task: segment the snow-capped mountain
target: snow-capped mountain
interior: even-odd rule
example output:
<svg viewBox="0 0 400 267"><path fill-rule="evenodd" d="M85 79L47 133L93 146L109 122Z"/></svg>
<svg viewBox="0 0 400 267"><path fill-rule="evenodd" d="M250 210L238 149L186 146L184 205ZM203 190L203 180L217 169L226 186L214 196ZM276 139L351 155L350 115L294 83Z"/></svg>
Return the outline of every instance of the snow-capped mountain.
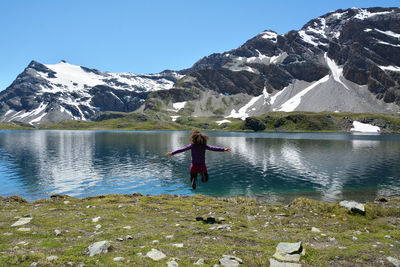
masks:
<svg viewBox="0 0 400 267"><path fill-rule="evenodd" d="M291 31L283 35L267 30L254 37L238 48L224 53L213 54L200 60L191 68L182 72L188 74L174 87L181 88L198 88L202 92L207 92L206 96L214 110L205 110L201 95L196 104L193 100L190 106L194 115L208 115L220 113L222 108L226 117L243 117L262 114L271 111L339 111L388 113L399 112L400 100L400 8L370 8L366 9L354 8L345 10L338 10L312 20L306 24L298 31ZM240 98L234 97L241 93Z"/></svg>
<svg viewBox="0 0 400 267"><path fill-rule="evenodd" d="M54 65L46 65L33 61L29 65L6 90L0 93L0 109L3 114L1 121L10 121L15 120L33 124L39 123L56 122L67 119L89 120L102 111L116 111L129 112L135 110L142 105L149 93L153 91L170 89L182 75L175 72L166 71L159 74L139 75L128 73L118 73L104 72L70 64L64 61Z"/></svg>
<svg viewBox="0 0 400 267"><path fill-rule="evenodd" d="M254 115L260 115L270 111L337 111L391 113L400 112L400 8L354 8L334 11L312 20L306 24L298 31L291 31L282 35L270 30L262 32L236 49L222 53L213 54L199 60L191 68L176 72L170 71L149 75L136 75L128 73L110 73L73 65L63 62L53 65L45 65L32 61L29 65L6 90L0 93L0 112L2 121L17 120L33 124L38 123L55 122L65 119L91 120L101 111L133 111L141 107L171 113L175 119L181 114L189 114L193 116L205 116L218 115L241 118Z"/></svg>

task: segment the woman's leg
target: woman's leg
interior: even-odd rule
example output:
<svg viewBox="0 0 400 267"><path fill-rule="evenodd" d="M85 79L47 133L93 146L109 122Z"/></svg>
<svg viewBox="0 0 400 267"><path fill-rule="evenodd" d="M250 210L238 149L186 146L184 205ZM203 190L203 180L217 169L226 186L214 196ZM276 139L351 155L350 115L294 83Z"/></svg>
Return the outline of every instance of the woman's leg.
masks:
<svg viewBox="0 0 400 267"><path fill-rule="evenodd" d="M196 189L197 179L197 173L191 173L191 180L192 188L195 189Z"/></svg>
<svg viewBox="0 0 400 267"><path fill-rule="evenodd" d="M200 173L202 178L201 179L202 182L207 182L208 180L208 173L206 172L202 172L204 173Z"/></svg>

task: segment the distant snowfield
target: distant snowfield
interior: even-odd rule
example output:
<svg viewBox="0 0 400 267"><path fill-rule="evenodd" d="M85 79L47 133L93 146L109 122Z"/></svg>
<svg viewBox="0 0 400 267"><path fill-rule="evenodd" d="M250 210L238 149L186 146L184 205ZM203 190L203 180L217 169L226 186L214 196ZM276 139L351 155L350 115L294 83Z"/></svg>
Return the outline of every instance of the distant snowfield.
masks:
<svg viewBox="0 0 400 267"><path fill-rule="evenodd" d="M353 129L352 127L350 131L355 132L374 133L378 133L381 131L380 128L380 127L369 124L362 123L357 121L353 121Z"/></svg>

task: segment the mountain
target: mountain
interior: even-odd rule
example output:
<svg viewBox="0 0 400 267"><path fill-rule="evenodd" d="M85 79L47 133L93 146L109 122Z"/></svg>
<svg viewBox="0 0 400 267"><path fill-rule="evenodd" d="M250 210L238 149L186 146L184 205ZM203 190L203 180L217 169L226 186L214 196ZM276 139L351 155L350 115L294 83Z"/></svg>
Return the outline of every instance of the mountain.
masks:
<svg viewBox="0 0 400 267"><path fill-rule="evenodd" d="M260 115L272 111L336 111L386 113L400 112L400 8L353 8L345 10L337 10L311 20L299 30L280 35L270 30L264 31L237 48L223 53L216 53L201 59L190 68L176 72L170 71L148 75L136 75L128 73L110 73L73 65L64 62L54 65L46 65L33 61L29 65L6 90L0 93L0 112L2 121L16 120L32 124L54 122L67 119L93 120L103 111L144 112L151 110L167 113L175 119L182 115L199 116L219 116L241 118Z"/></svg>
<svg viewBox="0 0 400 267"><path fill-rule="evenodd" d="M0 92L0 110L2 114L1 121L11 121L15 120L32 124L43 123L52 123L67 119L89 120L94 118L103 111L113 111L130 112L139 108L144 102L148 94L153 91L170 89L182 75L172 71L166 71L158 74L138 75L127 73L120 73L102 72L98 70L69 64L64 61L54 65L46 65L33 61L27 67L6 90Z"/></svg>
<svg viewBox="0 0 400 267"><path fill-rule="evenodd" d="M260 115L270 111L337 111L387 113L400 112L400 8L371 8L365 9L353 8L345 10L338 10L314 19L307 23L298 31L290 31L282 36L271 30L264 31L238 48L227 52L211 55L200 60L189 69L181 72L187 74L173 88L189 91L198 90L198 101L190 101L186 103L191 114L196 116L223 115L227 117L238 117L243 118L254 115ZM151 93L145 104L150 108L161 105L159 94L164 100L169 98L174 102L179 102L172 94L168 97L162 92ZM171 104L166 105L171 109Z"/></svg>

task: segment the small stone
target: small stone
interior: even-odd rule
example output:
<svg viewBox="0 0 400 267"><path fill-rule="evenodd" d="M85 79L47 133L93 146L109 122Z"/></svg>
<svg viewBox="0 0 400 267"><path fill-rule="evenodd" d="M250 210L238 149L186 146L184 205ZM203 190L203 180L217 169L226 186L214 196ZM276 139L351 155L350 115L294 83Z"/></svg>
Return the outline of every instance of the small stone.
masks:
<svg viewBox="0 0 400 267"><path fill-rule="evenodd" d="M313 232L317 232L317 233L321 232L320 229L316 228L317 227L312 227L311 231Z"/></svg>
<svg viewBox="0 0 400 267"><path fill-rule="evenodd" d="M270 258L270 267L301 267L301 264L297 263L290 263L284 262L280 262L272 258Z"/></svg>
<svg viewBox="0 0 400 267"><path fill-rule="evenodd" d="M26 228L22 227L18 229L17 230L17 231L26 232L32 231L31 230L31 228Z"/></svg>
<svg viewBox="0 0 400 267"><path fill-rule="evenodd" d="M183 248L184 244L182 243L176 243L178 244L173 244L173 246L179 248Z"/></svg>
<svg viewBox="0 0 400 267"><path fill-rule="evenodd" d="M215 226L208 228L211 230L223 230L230 231L232 226L230 225L217 225L219 226Z"/></svg>
<svg viewBox="0 0 400 267"><path fill-rule="evenodd" d="M159 243L159 240L153 240L152 243L154 244Z"/></svg>
<svg viewBox="0 0 400 267"><path fill-rule="evenodd" d="M125 240L121 237L117 237L119 238L116 238L116 242L117 241L121 242Z"/></svg>
<svg viewBox="0 0 400 267"><path fill-rule="evenodd" d="M335 241L336 239L334 237L330 237L327 239L331 242Z"/></svg>
<svg viewBox="0 0 400 267"><path fill-rule="evenodd" d="M153 249L147 253L146 256L150 258L155 261L158 261L165 258L166 256L165 254L160 251L156 249Z"/></svg>
<svg viewBox="0 0 400 267"><path fill-rule="evenodd" d="M106 254L111 246L110 242L108 241L98 241L100 242L96 242L89 246L88 251L89 256L92 256L100 254Z"/></svg>
<svg viewBox="0 0 400 267"><path fill-rule="evenodd" d="M97 230L101 228L102 226L99 224L94 227L97 229Z"/></svg>
<svg viewBox="0 0 400 267"><path fill-rule="evenodd" d="M89 205L85 207L89 209L90 208L95 208L95 206Z"/></svg>
<svg viewBox="0 0 400 267"><path fill-rule="evenodd" d="M130 235L126 235L125 239L126 238L128 240L133 240L133 237Z"/></svg>
<svg viewBox="0 0 400 267"><path fill-rule="evenodd" d="M70 201L64 201L64 204L70 204Z"/></svg>
<svg viewBox="0 0 400 267"><path fill-rule="evenodd" d="M253 221L257 218L254 216L247 216L247 220L249 221Z"/></svg>
<svg viewBox="0 0 400 267"><path fill-rule="evenodd" d="M352 236L352 240L358 240L358 238L354 236Z"/></svg>
<svg viewBox="0 0 400 267"><path fill-rule="evenodd" d="M94 218L93 217L92 222L98 222L99 221L101 217L99 216Z"/></svg>
<svg viewBox="0 0 400 267"><path fill-rule="evenodd" d="M22 245L25 246L29 244L29 242L23 241L20 242L16 244L18 245Z"/></svg>
<svg viewBox="0 0 400 267"><path fill-rule="evenodd" d="M219 217L218 219L217 217L217 222L222 222L227 220L223 217Z"/></svg>
<svg viewBox="0 0 400 267"><path fill-rule="evenodd" d="M57 229L54 230L56 236L60 236L61 235L61 231Z"/></svg>
<svg viewBox="0 0 400 267"><path fill-rule="evenodd" d="M119 208L121 208L125 206L123 204L119 204L118 207Z"/></svg>
<svg viewBox="0 0 400 267"><path fill-rule="evenodd" d="M38 263L36 262L32 262L30 265L30 267L34 267L38 266Z"/></svg>
<svg viewBox="0 0 400 267"><path fill-rule="evenodd" d="M123 257L116 257L112 260L116 262L120 261L124 261L126 259Z"/></svg>
<svg viewBox="0 0 400 267"><path fill-rule="evenodd" d="M45 258L47 259L45 260L50 261L57 260L58 258L58 256L49 256Z"/></svg>
<svg viewBox="0 0 400 267"><path fill-rule="evenodd" d="M10 233L7 232L2 235L6 236L12 236L14 234Z"/></svg>
<svg viewBox="0 0 400 267"><path fill-rule="evenodd" d="M130 230L132 227L130 226L125 226L122 228Z"/></svg>
<svg viewBox="0 0 400 267"><path fill-rule="evenodd" d="M31 217L26 217L28 218L20 218L18 221L11 225L11 227L20 226L24 225L29 223L32 219Z"/></svg>
<svg viewBox="0 0 400 267"><path fill-rule="evenodd" d="M178 267L179 266L177 262L173 260L172 261L168 261L167 263L167 267Z"/></svg>
<svg viewBox="0 0 400 267"><path fill-rule="evenodd" d="M142 256L143 256L143 253L139 252L135 255Z"/></svg>
<svg viewBox="0 0 400 267"><path fill-rule="evenodd" d="M168 239L173 239L174 237L174 235L169 235L164 238Z"/></svg>
<svg viewBox="0 0 400 267"><path fill-rule="evenodd" d="M198 259L194 264L195 265L201 265L205 264L204 261L204 259L202 258Z"/></svg>
<svg viewBox="0 0 400 267"><path fill-rule="evenodd" d="M354 232L354 235L361 235L362 233L362 232L358 230Z"/></svg>
<svg viewBox="0 0 400 267"><path fill-rule="evenodd" d="M398 267L400 267L400 260L392 257L390 256L389 256L385 258L395 266Z"/></svg>
<svg viewBox="0 0 400 267"><path fill-rule="evenodd" d="M384 237L388 239L389 239L393 238L389 235L385 235Z"/></svg>

